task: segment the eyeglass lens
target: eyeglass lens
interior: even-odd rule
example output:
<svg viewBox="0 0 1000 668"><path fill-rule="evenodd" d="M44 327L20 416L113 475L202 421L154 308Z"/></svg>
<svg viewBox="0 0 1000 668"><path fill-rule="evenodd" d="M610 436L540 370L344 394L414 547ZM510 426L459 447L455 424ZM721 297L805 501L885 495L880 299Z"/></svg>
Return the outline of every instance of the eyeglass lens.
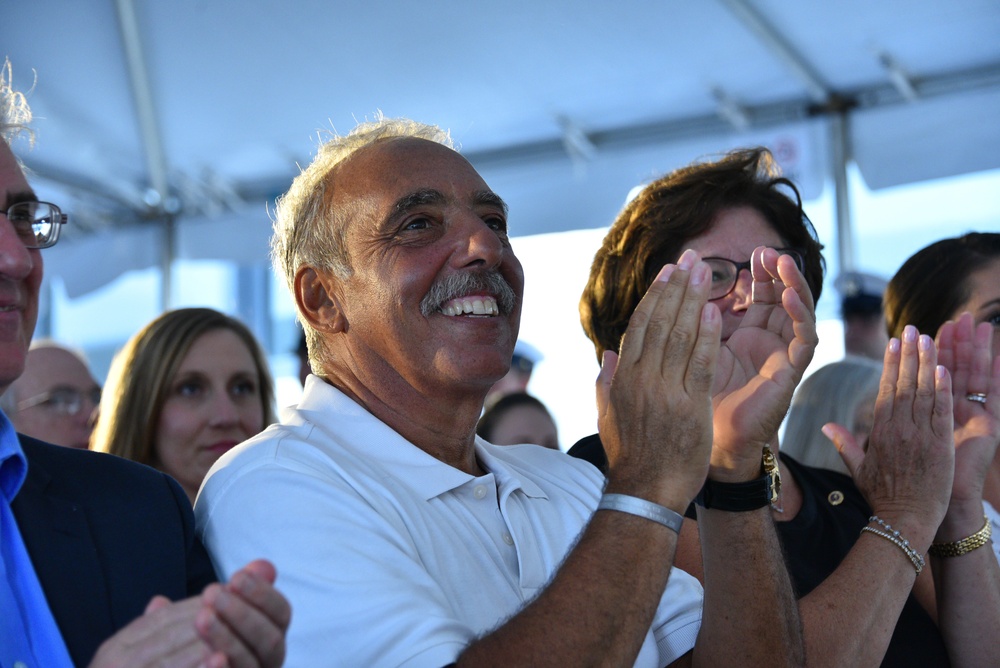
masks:
<svg viewBox="0 0 1000 668"><path fill-rule="evenodd" d="M21 409L39 405L49 408L56 413L73 416L78 414L83 410L85 400L89 400L91 408L99 406L101 397L101 388L95 388L85 391L81 391L75 388L60 387L22 402Z"/></svg>
<svg viewBox="0 0 1000 668"><path fill-rule="evenodd" d="M52 204L45 202L26 201L13 204L8 208L6 215L16 230L23 244L28 248L48 248L56 243L64 219L59 208Z"/></svg>
<svg viewBox="0 0 1000 668"><path fill-rule="evenodd" d="M711 271L712 283L709 300L713 300L721 298L729 294L735 288L741 270L751 271L751 261L737 262L722 258L705 258L705 262L709 265ZM801 254L796 249L777 249L779 255L788 255L792 257L800 271L803 271L803 260Z"/></svg>

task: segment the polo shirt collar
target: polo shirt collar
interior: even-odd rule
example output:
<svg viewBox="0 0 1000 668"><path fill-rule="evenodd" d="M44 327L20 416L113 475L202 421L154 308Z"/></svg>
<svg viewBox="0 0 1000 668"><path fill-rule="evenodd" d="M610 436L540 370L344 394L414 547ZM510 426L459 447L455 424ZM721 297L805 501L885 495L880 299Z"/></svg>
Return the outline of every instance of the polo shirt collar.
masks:
<svg viewBox="0 0 1000 668"><path fill-rule="evenodd" d="M476 479L476 477L444 463L411 443L337 388L317 377L309 376L298 409L299 413L336 441L337 445L370 462L376 462L400 483L425 500L429 500L456 489ZM482 479L493 476L502 495L508 487L522 490L529 496L547 496L534 482L520 475L495 449L503 446L491 446L477 437L475 443L476 454L487 473Z"/></svg>
<svg viewBox="0 0 1000 668"><path fill-rule="evenodd" d="M14 428L4 413L0 410L0 491L9 503L13 500L27 476L27 463Z"/></svg>

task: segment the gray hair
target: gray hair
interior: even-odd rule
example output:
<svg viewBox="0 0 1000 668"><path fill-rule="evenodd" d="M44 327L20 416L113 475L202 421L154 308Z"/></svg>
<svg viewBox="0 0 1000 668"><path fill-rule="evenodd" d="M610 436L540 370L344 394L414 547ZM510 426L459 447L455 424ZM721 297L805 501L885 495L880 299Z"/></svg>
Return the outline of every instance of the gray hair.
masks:
<svg viewBox="0 0 1000 668"><path fill-rule="evenodd" d="M21 133L25 133L33 142L33 133L28 127L32 114L24 94L14 90L12 86L12 67L9 59L5 59L0 68L0 138L9 144Z"/></svg>
<svg viewBox="0 0 1000 668"><path fill-rule="evenodd" d="M823 366L803 381L793 397L781 443L781 451L791 456L802 464L836 471L847 474L847 469L835 447L821 432L822 425L831 422L840 424L853 431L855 427L855 417L859 405L866 400L872 400L878 389L883 365L867 358L851 356L842 360Z"/></svg>
<svg viewBox="0 0 1000 668"><path fill-rule="evenodd" d="M345 242L346 224L353 212L347 207L343 210L333 210L334 185L329 177L332 170L360 150L381 141L398 138L416 138L429 140L454 149L449 133L438 127L402 118L385 118L379 113L374 121L361 123L345 136L335 136L321 145L313 162L295 178L288 192L278 200L273 221L273 235L271 241L271 259L276 273L283 275L290 291L294 294L295 273L305 265L328 271L341 278L350 277L352 270ZM318 371L323 368L321 357L323 348L321 337L300 317L305 333L311 366Z"/></svg>

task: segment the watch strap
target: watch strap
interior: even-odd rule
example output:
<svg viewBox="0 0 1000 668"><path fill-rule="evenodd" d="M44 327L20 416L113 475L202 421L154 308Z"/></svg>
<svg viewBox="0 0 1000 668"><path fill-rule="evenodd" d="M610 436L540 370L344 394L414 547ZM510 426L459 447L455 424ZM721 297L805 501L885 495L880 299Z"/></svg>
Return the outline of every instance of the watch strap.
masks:
<svg viewBox="0 0 1000 668"><path fill-rule="evenodd" d="M762 465L763 473L759 478L741 483L723 483L707 479L702 489L693 501L697 504L707 509L714 509L732 512L752 511L770 504L780 511L781 476L776 457L768 446L762 448Z"/></svg>
<svg viewBox="0 0 1000 668"><path fill-rule="evenodd" d="M757 478L749 481L737 483L724 483L708 479L695 499L695 503L707 509L713 509L734 512L739 512L756 510L770 504L772 499L772 477L768 472Z"/></svg>

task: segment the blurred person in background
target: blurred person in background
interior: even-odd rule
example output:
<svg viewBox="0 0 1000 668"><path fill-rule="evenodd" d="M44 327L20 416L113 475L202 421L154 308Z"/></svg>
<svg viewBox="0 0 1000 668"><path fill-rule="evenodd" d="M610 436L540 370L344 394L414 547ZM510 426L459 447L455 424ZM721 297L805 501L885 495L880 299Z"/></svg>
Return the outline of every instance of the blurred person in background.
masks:
<svg viewBox="0 0 1000 668"><path fill-rule="evenodd" d="M300 384L304 387L308 376L312 371L311 365L309 359L307 343L305 334L303 331L299 336L295 352L296 356L299 360L298 373Z"/></svg>
<svg viewBox="0 0 1000 668"><path fill-rule="evenodd" d="M24 372L3 395L0 404L18 432L53 444L84 449L88 446L101 395L101 388L92 375L84 358L78 352L52 341L39 341L32 344L26 359Z"/></svg>
<svg viewBox="0 0 1000 668"><path fill-rule="evenodd" d="M535 397L523 392L518 392L505 395L487 407L478 423L476 431L479 436L496 445L534 444L558 450L559 446L557 426L545 405Z"/></svg>
<svg viewBox="0 0 1000 668"><path fill-rule="evenodd" d="M507 394L526 392L535 366L542 358L542 354L534 347L521 340L517 340L508 373L490 388L485 401L485 405L489 406Z"/></svg>
<svg viewBox="0 0 1000 668"><path fill-rule="evenodd" d="M226 451L259 432L274 420L274 394L272 378L264 355L250 330L236 319L209 308L183 308L160 315L130 339L113 360L90 448L150 465L174 477L193 503L208 468Z"/></svg>
<svg viewBox="0 0 1000 668"><path fill-rule="evenodd" d="M859 444L866 444L873 425L875 403L883 365L864 357L850 356L842 360L828 364L815 371L802 382L793 397L782 440L782 451L800 463L849 475L847 468L836 448L822 432L822 426L831 422L842 425L851 431Z"/></svg>
<svg viewBox="0 0 1000 668"><path fill-rule="evenodd" d="M951 371L954 381L954 436L956 467L951 503L966 508L964 522L942 526L937 541L962 543L962 550L978 548L988 543L994 529L1000 529L1000 461L996 458L1000 437L1000 301L1000 233L969 233L962 236L940 240L919 251L906 261L890 281L885 296L887 328L892 335L911 324L929 332L937 332L937 344L941 351L941 363ZM993 549L1000 560L997 540L992 540Z"/></svg>
<svg viewBox="0 0 1000 668"><path fill-rule="evenodd" d="M835 286L842 296L841 309L844 331L844 345L846 354L864 357L881 362L888 340L883 313L882 298L886 285L886 280L872 274L860 272L846 272L835 281Z"/></svg>

